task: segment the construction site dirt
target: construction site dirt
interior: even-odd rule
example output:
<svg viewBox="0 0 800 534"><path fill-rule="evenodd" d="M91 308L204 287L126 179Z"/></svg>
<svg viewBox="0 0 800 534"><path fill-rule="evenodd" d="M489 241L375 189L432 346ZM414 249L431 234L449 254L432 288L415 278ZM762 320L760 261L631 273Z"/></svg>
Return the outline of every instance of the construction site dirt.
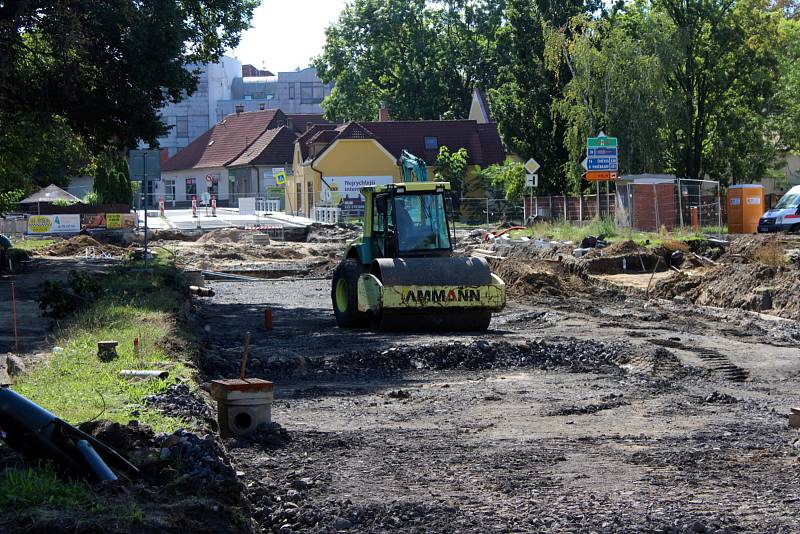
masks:
<svg viewBox="0 0 800 534"><path fill-rule="evenodd" d="M245 331L251 332L249 375L274 381L276 396L272 417L288 431L289 441L243 439L226 441L232 464L241 472L255 519L265 531L439 532L798 531L800 435L786 423L790 407L797 403L800 328L796 322L742 310L699 307L686 300L649 300L600 279L560 277L560 290L516 292L506 310L494 317L489 331L481 335L388 334L337 329L331 312L329 280L210 282L216 296L198 301L193 319L203 338L201 370L205 380L236 375ZM273 331L263 329L263 308L273 309Z"/></svg>
<svg viewBox="0 0 800 534"><path fill-rule="evenodd" d="M777 238L748 237L719 247L714 241L646 248L620 244L576 258L565 244L464 243L461 253L486 249L493 268L508 284L508 306L493 317L488 332L459 334L388 333L337 328L331 306L331 272L344 245L333 233L314 242L254 244L247 236L220 234L201 240L156 239L154 248L188 269L253 275L270 280L205 280L214 296L192 298L189 326L199 345L198 391L178 384L144 402L165 412L204 420L204 430L155 436L136 422L121 427L95 426L86 429L126 452L171 450L185 460L185 485L175 490L180 507L155 497L165 482L159 474L132 489L129 495L170 525L186 524L199 531L325 532L795 532L800 530L800 430L788 427L790 408L800 405L800 323L794 290L800 268L784 242L778 259L772 249ZM270 379L276 390L271 419L280 425L244 438L222 439L215 435L214 405L204 393L213 379L238 377L245 336L250 332L247 377ZM35 285L49 276L120 260L85 253L94 243L80 241L36 259L18 284L28 314L35 317ZM205 484L215 508L195 512L190 502L193 490ZM30 353L44 350L45 327L23 340ZM138 449L123 446L128 433L142 443ZM271 310L272 330L265 329L265 309Z"/></svg>

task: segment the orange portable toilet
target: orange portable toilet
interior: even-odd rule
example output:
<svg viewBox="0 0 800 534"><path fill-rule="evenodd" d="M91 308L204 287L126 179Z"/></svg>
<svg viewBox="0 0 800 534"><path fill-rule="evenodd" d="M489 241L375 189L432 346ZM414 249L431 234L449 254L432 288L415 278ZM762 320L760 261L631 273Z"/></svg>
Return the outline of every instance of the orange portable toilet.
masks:
<svg viewBox="0 0 800 534"><path fill-rule="evenodd" d="M759 184L742 184L742 185L729 186L727 203L728 205L728 233L733 234L756 233L759 220L764 211L764 193L763 186Z"/></svg>

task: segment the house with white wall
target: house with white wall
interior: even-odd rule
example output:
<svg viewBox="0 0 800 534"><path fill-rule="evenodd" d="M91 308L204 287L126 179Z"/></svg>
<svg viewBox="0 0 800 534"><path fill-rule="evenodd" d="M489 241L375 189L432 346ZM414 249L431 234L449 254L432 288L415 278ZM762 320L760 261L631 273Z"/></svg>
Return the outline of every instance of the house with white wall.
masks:
<svg viewBox="0 0 800 534"><path fill-rule="evenodd" d="M164 199L167 207L189 207L193 198L200 201L206 193L215 197L219 206L237 206L239 198L270 198L270 193L280 198L273 189L279 186L273 178L273 168L284 168L290 172L296 135L288 125L287 116L280 110L261 110L250 112L239 112L228 115L161 165L161 180L156 187L156 196Z"/></svg>

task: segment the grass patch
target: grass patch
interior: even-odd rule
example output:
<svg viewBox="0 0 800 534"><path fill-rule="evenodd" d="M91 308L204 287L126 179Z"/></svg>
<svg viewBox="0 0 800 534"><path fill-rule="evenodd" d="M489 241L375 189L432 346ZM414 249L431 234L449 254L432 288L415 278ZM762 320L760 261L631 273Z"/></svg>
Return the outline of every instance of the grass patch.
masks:
<svg viewBox="0 0 800 534"><path fill-rule="evenodd" d="M0 509L8 509L21 510L36 507L49 506L62 508L74 508L87 506L91 500L91 496L85 483L65 481L60 478L50 466L45 466L38 468L22 467L5 469L0 475Z"/></svg>
<svg viewBox="0 0 800 534"><path fill-rule="evenodd" d="M704 239L707 234L715 235L728 233L726 229L717 227L704 227L695 232L691 228L677 229L667 232L641 232L626 228L618 228L613 219L604 217L582 225L567 221L542 222L534 224L531 228L511 232L511 237L516 238L526 236L535 239L546 239L558 241L570 241L578 245L586 236L605 236L606 240L613 242L631 240L642 245L646 244L656 246L669 241L684 241Z"/></svg>
<svg viewBox="0 0 800 534"><path fill-rule="evenodd" d="M54 239L47 238L45 239L30 239L18 240L13 243L13 248L29 251L33 251L47 247L55 243L57 241Z"/></svg>
<svg viewBox="0 0 800 534"><path fill-rule="evenodd" d="M75 424L100 417L124 424L134 418L153 427L158 432L168 432L187 426L186 422L139 406L144 397L160 392L177 379L188 379L192 375L184 360L188 358L173 354L167 349L181 333L175 319L175 313L182 302L185 283L180 272L170 266L156 265L150 274L130 266L117 269L102 281L102 297L80 311L57 330L55 345L63 347L63 351L21 377L15 390L69 422ZM168 380L132 380L118 377L120 369L165 368L171 373ZM97 356L97 341L116 340L118 359L102 363ZM133 349L133 341L139 337L140 350L138 358ZM131 413L134 409L140 413L135 416Z"/></svg>

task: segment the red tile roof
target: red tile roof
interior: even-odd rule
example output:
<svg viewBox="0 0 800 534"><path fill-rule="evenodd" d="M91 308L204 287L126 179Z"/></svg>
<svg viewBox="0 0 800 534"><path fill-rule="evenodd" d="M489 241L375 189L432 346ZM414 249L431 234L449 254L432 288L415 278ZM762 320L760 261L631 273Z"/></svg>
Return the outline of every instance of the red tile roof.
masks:
<svg viewBox="0 0 800 534"><path fill-rule="evenodd" d="M286 114L289 124L296 133L301 134L305 132L310 127L317 124L332 124L331 122L325 119L323 114Z"/></svg>
<svg viewBox="0 0 800 534"><path fill-rule="evenodd" d="M293 159L294 148L294 144L297 138L294 132L286 126L281 126L280 128L270 129L265 132L253 143L236 159L226 166L233 167L247 165L262 165L291 163Z"/></svg>
<svg viewBox="0 0 800 534"><path fill-rule="evenodd" d="M307 158L309 145L320 140L331 143L338 139L367 138L374 138L395 157L399 159L401 153L404 149L423 159L430 165L434 165L441 146L446 146L454 152L462 148L467 148L469 164L485 166L503 162L506 156L495 123L479 124L473 120L454 120L450 121L396 121L351 123L344 126L323 129L335 131L323 135L319 132L324 128L316 127L299 138L304 158ZM425 137L436 137L438 147L434 150L425 150Z"/></svg>
<svg viewBox="0 0 800 534"><path fill-rule="evenodd" d="M162 164L161 170L166 172L195 168L215 168L222 167L236 159L252 144L264 134L267 130L277 128L279 121L285 123L286 117L279 109L230 114L179 152Z"/></svg>

